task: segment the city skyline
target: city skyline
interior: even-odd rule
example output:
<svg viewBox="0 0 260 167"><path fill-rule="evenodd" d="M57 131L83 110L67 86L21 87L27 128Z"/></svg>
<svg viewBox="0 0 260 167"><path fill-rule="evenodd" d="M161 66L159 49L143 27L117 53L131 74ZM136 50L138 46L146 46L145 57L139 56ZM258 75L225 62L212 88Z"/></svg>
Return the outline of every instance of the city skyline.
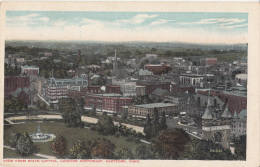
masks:
<svg viewBox="0 0 260 167"><path fill-rule="evenodd" d="M6 11L6 40L62 40L97 41L125 42L129 41L166 42L203 43L201 44L228 44L247 43L247 31L248 17L247 13L216 13L166 12L80 12L31 11Z"/></svg>

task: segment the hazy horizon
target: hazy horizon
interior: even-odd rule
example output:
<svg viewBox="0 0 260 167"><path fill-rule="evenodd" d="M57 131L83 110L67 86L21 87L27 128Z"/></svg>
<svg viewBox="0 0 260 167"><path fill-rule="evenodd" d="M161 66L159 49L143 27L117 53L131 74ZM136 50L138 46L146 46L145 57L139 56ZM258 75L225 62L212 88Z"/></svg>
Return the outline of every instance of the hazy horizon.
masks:
<svg viewBox="0 0 260 167"><path fill-rule="evenodd" d="M78 41L113 42L144 42L183 43L206 44L240 44L247 43L248 19L247 13L211 13L171 12L76 12L32 11L7 11L6 16L6 40L30 40L53 41Z"/></svg>

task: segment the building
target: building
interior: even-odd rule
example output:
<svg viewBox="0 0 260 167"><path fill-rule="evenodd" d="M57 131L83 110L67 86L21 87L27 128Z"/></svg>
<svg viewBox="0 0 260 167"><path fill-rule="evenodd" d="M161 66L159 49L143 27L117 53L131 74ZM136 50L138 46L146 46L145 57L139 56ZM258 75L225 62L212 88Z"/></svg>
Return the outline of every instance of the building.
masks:
<svg viewBox="0 0 260 167"><path fill-rule="evenodd" d="M23 64L25 61L25 59L23 58L16 58L16 63L19 64Z"/></svg>
<svg viewBox="0 0 260 167"><path fill-rule="evenodd" d="M147 70L143 69L145 70L141 69L138 71L138 75L140 79L145 79L149 78L153 76L153 72L152 72L148 70Z"/></svg>
<svg viewBox="0 0 260 167"><path fill-rule="evenodd" d="M137 85L140 86L145 86L145 94L147 95L151 94L154 90L158 88L165 89L169 91L170 91L170 87L171 83L170 82L158 81L153 81L139 80L138 82L137 80Z"/></svg>
<svg viewBox="0 0 260 167"><path fill-rule="evenodd" d="M119 85L107 85L106 87L106 91L104 92L109 93L122 94L121 89Z"/></svg>
<svg viewBox="0 0 260 167"><path fill-rule="evenodd" d="M248 110L244 109L243 110L239 112L239 114L236 113L238 112L235 112L233 118L234 118L232 124L232 130L231 132L234 137L238 137L244 135L246 135L247 123L247 111Z"/></svg>
<svg viewBox="0 0 260 167"><path fill-rule="evenodd" d="M161 63L163 64L146 64L144 67L144 69L150 71L155 75L159 75L167 73L171 70L171 67L167 64Z"/></svg>
<svg viewBox="0 0 260 167"><path fill-rule="evenodd" d="M127 82L125 83L120 85L120 91L122 92L123 96L136 96L136 82Z"/></svg>
<svg viewBox="0 0 260 167"><path fill-rule="evenodd" d="M223 101L217 96L209 95L198 93L194 95L195 100L196 98L197 104L201 107L205 107L207 106L207 102L209 98L210 100L213 104L211 104L215 107L220 106L218 107L223 107L225 103L225 101Z"/></svg>
<svg viewBox="0 0 260 167"><path fill-rule="evenodd" d="M201 65L208 66L216 65L217 63L217 58L204 58L200 60Z"/></svg>
<svg viewBox="0 0 260 167"><path fill-rule="evenodd" d="M53 54L50 52L44 52L44 56L49 57L51 57Z"/></svg>
<svg viewBox="0 0 260 167"><path fill-rule="evenodd" d="M166 103L149 103L151 104L134 105L128 107L128 114L131 115L135 117L139 117L146 118L147 114L150 114L148 115L153 116L153 113L156 108L159 114L159 115L163 113L161 112L165 112L166 115L170 115L177 112L176 108L176 104Z"/></svg>
<svg viewBox="0 0 260 167"><path fill-rule="evenodd" d="M171 92L174 93L183 93L187 92L191 93L195 93L195 88L191 86L179 85L175 84L171 84Z"/></svg>
<svg viewBox="0 0 260 167"><path fill-rule="evenodd" d="M128 97L123 97L122 95L118 94L111 93L99 94L91 94L89 93L85 95L85 109L91 109L95 108L97 112L98 111L110 113L119 113L123 110L122 106L127 106L131 105L132 101L132 98Z"/></svg>
<svg viewBox="0 0 260 167"><path fill-rule="evenodd" d="M236 82L241 85L247 85L247 78L248 78L247 74L237 74L235 77Z"/></svg>
<svg viewBox="0 0 260 167"><path fill-rule="evenodd" d="M162 102L165 98L165 97L170 95L170 92L169 91L165 89L158 88L154 90L149 96L150 99L154 102Z"/></svg>
<svg viewBox="0 0 260 167"><path fill-rule="evenodd" d="M210 140L223 146L223 148L229 149L228 148L230 147L231 135L232 115L227 106L228 105L225 106L224 111L219 112L212 104L212 103L209 98L208 101L207 106L205 110L205 111L202 116L202 138L205 140Z"/></svg>
<svg viewBox="0 0 260 167"><path fill-rule="evenodd" d="M88 65L87 68L88 70L94 73L98 72L101 68L101 66L93 64L92 65Z"/></svg>
<svg viewBox="0 0 260 167"><path fill-rule="evenodd" d="M71 98L75 98L84 97L87 93L91 93L96 94L102 93L101 86L92 86L88 85L88 87L83 87L80 89L79 90L71 89L68 90L68 96L73 97Z"/></svg>
<svg viewBox="0 0 260 167"><path fill-rule="evenodd" d="M180 85L188 86L199 87L203 87L203 81L204 77L203 75L193 74L181 74L179 77Z"/></svg>
<svg viewBox="0 0 260 167"><path fill-rule="evenodd" d="M74 91L80 92L82 89L87 88L88 84L88 80L84 78L80 78L76 77L71 79L57 79L53 77L48 80L46 85L45 88L45 93L44 95L50 103L58 103L58 100L62 98L67 98L69 94L69 92Z"/></svg>
<svg viewBox="0 0 260 167"><path fill-rule="evenodd" d="M247 109L247 95L240 91L225 91L211 90L210 92L210 96L213 96L220 99L223 103L227 103L229 111L233 114L235 113L233 112L238 112L238 113L244 109ZM199 90L198 89L197 94L208 95L208 90Z"/></svg>
<svg viewBox="0 0 260 167"><path fill-rule="evenodd" d="M23 76L5 76L4 79L4 97L7 98L14 96L12 97L17 97L25 103L28 104L30 103L30 81L29 77Z"/></svg>
<svg viewBox="0 0 260 167"><path fill-rule="evenodd" d="M34 75L35 76L39 75L39 67L31 66L26 66L28 65L24 66L21 66L21 73L25 75L32 76Z"/></svg>
<svg viewBox="0 0 260 167"><path fill-rule="evenodd" d="M136 96L145 96L146 94L146 90L145 92L146 88L145 86L136 85Z"/></svg>
<svg viewBox="0 0 260 167"><path fill-rule="evenodd" d="M176 104L176 109L179 111L183 111L187 108L188 94L182 93L183 94L179 94L166 96L165 95L164 102L175 104Z"/></svg>

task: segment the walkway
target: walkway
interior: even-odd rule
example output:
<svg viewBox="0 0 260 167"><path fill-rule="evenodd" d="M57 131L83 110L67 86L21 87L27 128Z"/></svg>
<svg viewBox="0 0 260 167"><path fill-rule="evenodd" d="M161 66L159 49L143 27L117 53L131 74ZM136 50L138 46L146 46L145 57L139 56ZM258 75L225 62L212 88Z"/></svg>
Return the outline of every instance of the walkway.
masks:
<svg viewBox="0 0 260 167"><path fill-rule="evenodd" d="M49 159L58 159L54 156L52 156L44 154L34 153L36 154L32 154L34 155L42 158ZM15 151L16 149L6 145L4 145L4 148Z"/></svg>
<svg viewBox="0 0 260 167"><path fill-rule="evenodd" d="M17 124L12 122L14 121L23 120L31 119L29 120L49 119L62 119L62 116L57 114L55 115L42 115L26 116L17 116L6 118L5 120L10 123L11 121L12 123L10 124ZM139 126L123 123L121 124L125 126L128 128L135 130L137 132L139 132L143 134L143 130L144 128ZM86 116L82 116L81 119L84 122L96 124L98 121L98 119L96 118ZM117 125L120 123L118 122L114 122L115 125Z"/></svg>
<svg viewBox="0 0 260 167"><path fill-rule="evenodd" d="M44 99L41 95L37 94L38 97L45 103L49 106L50 106L50 103Z"/></svg>

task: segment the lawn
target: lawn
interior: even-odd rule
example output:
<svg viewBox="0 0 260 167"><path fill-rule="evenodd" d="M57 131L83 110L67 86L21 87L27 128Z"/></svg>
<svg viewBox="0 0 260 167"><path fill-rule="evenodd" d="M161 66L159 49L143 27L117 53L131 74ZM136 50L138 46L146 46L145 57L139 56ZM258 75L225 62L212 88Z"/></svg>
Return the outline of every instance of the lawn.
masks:
<svg viewBox="0 0 260 167"><path fill-rule="evenodd" d="M127 137L126 137L104 136L95 131L85 128L72 128L66 127L65 123L59 122L45 122L41 123L33 122L26 122L28 123L13 125L5 128L4 133L4 144L8 146L8 141L12 133L16 133L18 132L22 133L26 131L30 134L35 132L38 125L40 125L40 128L43 133L52 133L56 135L56 136L60 135L64 136L67 142L67 153L75 141L79 140L79 139L84 141L91 140L95 140L95 139L103 137L108 139L112 141L116 146L116 150L117 150L124 146L127 147L134 152L135 149L138 144L136 142L127 140ZM45 143L34 143L38 148L39 149L39 153L50 155L54 155L51 150L50 147L50 143L52 142L47 142ZM5 157L9 157L8 153Z"/></svg>

